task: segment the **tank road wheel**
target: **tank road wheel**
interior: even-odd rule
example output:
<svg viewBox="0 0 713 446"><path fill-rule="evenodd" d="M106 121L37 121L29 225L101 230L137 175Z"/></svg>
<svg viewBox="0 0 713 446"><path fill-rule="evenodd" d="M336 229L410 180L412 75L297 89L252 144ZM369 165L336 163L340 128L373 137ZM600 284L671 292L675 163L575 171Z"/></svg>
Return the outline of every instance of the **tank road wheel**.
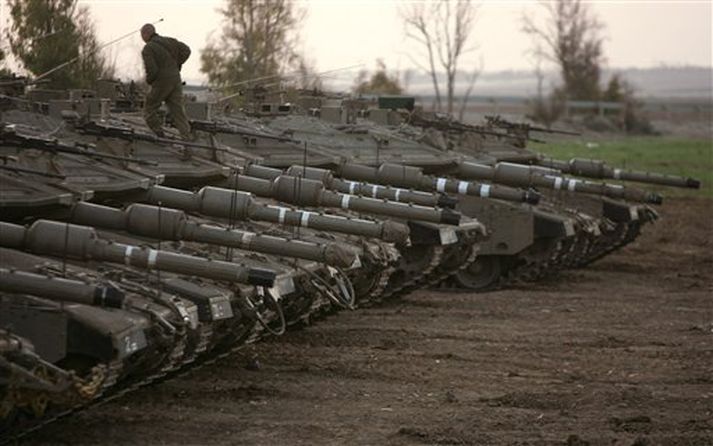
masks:
<svg viewBox="0 0 713 446"><path fill-rule="evenodd" d="M467 267L455 273L453 277L459 286L468 289L481 292L496 289L500 283L500 279L505 270L503 256L485 255L487 256L478 256L474 262Z"/></svg>
<svg viewBox="0 0 713 446"><path fill-rule="evenodd" d="M394 273L390 276L387 284L386 293L390 296L394 296L399 293L402 293L428 275L438 264L440 260L440 247L432 245L413 245L401 250L401 257Z"/></svg>
<svg viewBox="0 0 713 446"><path fill-rule="evenodd" d="M14 403L8 398L10 396L4 395L0 391L0 438L1 438L10 433L16 424L17 410ZM4 393L9 393L8 389L5 389Z"/></svg>

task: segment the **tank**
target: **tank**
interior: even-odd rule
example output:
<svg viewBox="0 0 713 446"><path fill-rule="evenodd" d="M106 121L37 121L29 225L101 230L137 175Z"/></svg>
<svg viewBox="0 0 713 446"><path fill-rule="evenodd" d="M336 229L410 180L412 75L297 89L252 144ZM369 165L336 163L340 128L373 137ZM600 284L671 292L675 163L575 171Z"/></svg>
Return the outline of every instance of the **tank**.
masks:
<svg viewBox="0 0 713 446"><path fill-rule="evenodd" d="M295 103L303 106L273 113L261 112L258 120L238 113L213 119L220 123L211 128L220 139L235 142L241 129L249 128L270 136L302 140L303 147L287 142L266 144L252 136L247 143L253 154L262 158L254 163L289 169L286 173L321 178L326 186L344 189L356 180L383 187L423 189L454 194L458 200L458 208L464 215L475 216L491 230L489 239L479 244L479 256L475 263L453 275L450 284L478 289L490 289L515 281L536 279L564 267L583 266L625 245L635 239L643 226L657 218L656 213L648 204L661 204L662 197L655 193L629 186L583 180L566 176L564 172L537 164L539 157L523 147L533 138L511 129L502 129L502 120L491 119L483 126L465 125L443 116L411 111L396 111L398 104L376 109L362 101L310 97L298 99ZM504 184L520 188L520 196L525 197L534 188L548 197L536 208L523 204L516 206L496 199L488 193ZM696 180L668 178L671 183L696 185ZM275 104L264 104L247 110L278 110ZM309 172L315 168L328 169L332 174L325 175L324 170ZM472 185L472 180L488 182ZM341 178L336 184L330 176ZM369 192L369 186L358 190Z"/></svg>
<svg viewBox="0 0 713 446"><path fill-rule="evenodd" d="M538 188L546 197L546 205L561 213L566 213L587 219L593 229L587 237L579 237L566 264L572 266L583 266L635 240L645 225L656 220L659 216L650 205L660 204L663 198L657 193L622 184L601 183L566 177L564 174L603 179L626 180L641 180L650 184L697 188L701 183L696 179L646 172L628 171L612 168L597 160L574 160L566 161L552 160L526 148L528 141L538 141L530 135L534 132L576 134L571 132L540 128L524 123L511 123L499 117L487 117L484 125L476 126L459 123L447 117L422 113L413 115L424 133L438 132L444 147L454 148L472 157L477 166L472 165L470 160L459 167L465 178L481 178L509 174L509 184L529 182L538 183ZM583 194L570 193L577 190L587 193Z"/></svg>
<svg viewBox="0 0 713 446"><path fill-rule="evenodd" d="M289 137L267 133L258 128L243 130L221 124L220 128L231 138L223 142L211 134L198 133L197 141L180 144L197 149L191 151L190 159L217 162L232 169L232 173L226 178L212 183L222 187L204 188L199 194L220 197L217 201L241 203L243 192L251 192L276 201L314 207L315 211L295 213L281 205L268 205L256 210L259 215L271 214L272 221L296 225L309 220L309 227L316 229L323 218L314 212L329 208L329 213L339 216L345 225L364 226L364 219L372 215L392 219L407 225L418 236L410 237L410 244L396 243L401 253L399 264L390 273L391 278L386 289L388 295L392 296L413 288L424 282L434 282L435 276L443 277L449 269L454 270L475 259L477 250L472 241L483 237L483 226L472 220L460 222L460 216L448 208L436 209L411 203L407 207L401 202L393 202L332 191L310 179L285 176L268 180L250 176L248 166L261 163L262 154L255 151L251 145L258 139L263 139L271 144L294 143ZM157 139L146 132L138 120L125 116L113 121L95 122L74 122L77 133L90 138L96 146L118 147L130 145L134 154L145 152L142 158L153 159L154 153L163 149L156 149ZM150 199L165 201L167 197L158 198L156 192L165 193L164 189L154 188ZM175 180L166 176L165 184L177 184ZM387 222L386 229L395 227L394 222ZM429 194L412 193L422 199ZM333 226L325 229L336 231L340 230ZM177 201L171 201L171 206L178 206ZM180 200L175 193L171 199ZM214 128L203 123L203 128Z"/></svg>
<svg viewBox="0 0 713 446"><path fill-rule="evenodd" d="M11 101L0 116L0 154L4 161L0 174L0 278L0 402L1 439L18 438L54 420L216 360L252 342L306 325L340 310L369 305L439 281L476 257L477 240L484 238L484 226L453 211L454 201L441 195L384 188L375 198L333 190L311 179L284 175L268 180L246 173L261 158L241 145L226 145L200 132L196 141L184 142L152 137L136 116L110 113L123 108L90 95L59 97L35 92L31 100ZM409 197L418 203L389 200Z"/></svg>
<svg viewBox="0 0 713 446"><path fill-rule="evenodd" d="M357 292L351 281L352 274L367 274L371 260L379 260L360 290L365 301L379 293L385 279L380 273L399 259L391 241L376 249L382 239L366 240L359 246L332 234L308 236L306 241L278 227L245 221L243 228L205 217L189 218L180 210L134 203L147 198L167 177L158 171L161 162L113 154L64 135L48 138L46 126L57 126L52 117L26 109L3 112L0 145L6 168L0 172L0 255L3 259L0 292L0 360L3 440L20 436L79 408L111 399L194 366L207 363L268 334L278 334L341 308L354 308ZM226 176L225 166L198 161L183 164L164 154L168 172L178 184L204 184ZM353 227L400 240L408 239L408 227L376 221L347 222L343 219L291 210L312 225L321 222L358 234ZM272 217L266 205L253 203L258 212ZM282 210L276 209L276 220L284 217Z"/></svg>
<svg viewBox="0 0 713 446"><path fill-rule="evenodd" d="M485 290L519 278L520 274L512 274L539 259L551 259L561 254L562 240L573 238L576 224L572 219L531 207L540 197L531 190L451 178L447 175L461 162L463 155L455 153L444 153L418 140L367 120L354 121L350 116L351 111L340 103L336 106L324 106L312 115L295 111L268 116L264 112L259 119L236 113L211 117L216 124L208 126L201 121L201 128L211 131L214 139L230 146L241 146L256 157L244 172L267 179L276 179L277 172L265 168L286 170L282 174L321 181L326 187L344 191L360 192L367 196L374 196L385 190L403 190L449 196L461 213L485 224L489 231L489 239L478 242L478 258L452 272L447 284ZM524 255L515 261L506 262L510 273L498 272L491 274L476 264L485 262L496 263L502 258L517 256L519 252ZM240 134L243 129L249 129L251 136L244 139ZM278 141L277 138L299 139L301 144L288 141ZM270 139L252 136L256 134L267 134Z"/></svg>

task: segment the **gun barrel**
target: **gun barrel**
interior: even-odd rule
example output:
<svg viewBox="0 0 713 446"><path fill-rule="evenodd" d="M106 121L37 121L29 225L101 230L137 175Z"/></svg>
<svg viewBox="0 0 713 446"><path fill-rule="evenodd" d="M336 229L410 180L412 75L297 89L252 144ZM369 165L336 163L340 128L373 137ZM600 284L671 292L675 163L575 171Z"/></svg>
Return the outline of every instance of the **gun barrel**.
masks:
<svg viewBox="0 0 713 446"><path fill-rule="evenodd" d="M377 199L385 199L389 201L415 204L421 206L431 207L456 208L457 200L445 194L438 194L393 187L364 182L356 182L335 178L330 170L312 167L293 165L284 172L278 169L250 163L243 171L248 175L264 179L273 180L284 173L291 176L310 179L322 182L328 188L346 194L371 197Z"/></svg>
<svg viewBox="0 0 713 446"><path fill-rule="evenodd" d="M131 141L137 140L160 144L175 144L187 147L230 153L234 153L231 149L223 147L217 147L213 145L176 139L161 137L151 134L141 132L137 132L133 129L100 124L91 121L77 127L78 131L84 134L93 136L115 138Z"/></svg>
<svg viewBox="0 0 713 446"><path fill-rule="evenodd" d="M566 161L549 158L541 158L538 162L539 165L555 168L565 173L592 178L606 178L667 186L699 189L701 184L700 181L693 178L650 172L639 171L615 168L608 166L604 161L587 159L575 158Z"/></svg>
<svg viewBox="0 0 713 446"><path fill-rule="evenodd" d="M26 249L37 254L75 258L86 260L92 259L133 266L144 269L153 269L187 275L197 276L220 281L236 282L271 287L275 284L276 273L270 270L242 266L237 264L120 243L115 243L100 239L91 227L45 220L37 220L28 228L13 224L0 222L0 246L17 249Z"/></svg>
<svg viewBox="0 0 713 446"><path fill-rule="evenodd" d="M14 166L4 165L0 165L0 170L5 170L13 172L21 173L25 173L47 177L49 178L64 179L66 178L66 176L42 171L33 169L28 169Z"/></svg>
<svg viewBox="0 0 713 446"><path fill-rule="evenodd" d="M543 133L558 134L574 136L579 136L582 134L578 132L569 131L558 129L550 129L541 127L529 126L528 130Z"/></svg>
<svg viewBox="0 0 713 446"><path fill-rule="evenodd" d="M241 135L250 137L254 137L283 142L299 143L300 141L288 137L246 130L234 125L212 121L198 120L190 120L191 129L212 133L221 133Z"/></svg>
<svg viewBox="0 0 713 446"><path fill-rule="evenodd" d="M348 163L342 165L338 170L338 174L347 179L377 183L429 191L498 199L535 204L539 201L539 195L533 192L514 189L507 187L468 181L463 181L440 177L436 177L424 174L421 169L410 166L386 163L377 168L356 164Z"/></svg>
<svg viewBox="0 0 713 446"><path fill-rule="evenodd" d="M27 148L44 151L70 154L96 158L101 159L108 159L136 163L142 165L149 165L154 166L159 164L154 162L132 157L127 157L103 153L90 150L80 146L63 143L57 140L53 140L39 137L19 134L11 128L8 131L8 127L0 130L0 145L13 146L20 148Z"/></svg>
<svg viewBox="0 0 713 446"><path fill-rule="evenodd" d="M440 209L351 195L327 190L322 182L306 178L302 178L286 175L280 175L272 181L245 175L239 175L233 179L227 181L236 188L261 196L274 198L280 201L302 206L340 208L359 212L383 215L409 220L414 220L454 225L458 225L460 221L460 214L449 209Z"/></svg>
<svg viewBox="0 0 713 446"><path fill-rule="evenodd" d="M124 292L112 286L89 285L79 281L42 275L29 272L0 268L0 291L19 294L27 294L58 301L78 303L88 305L115 308L122 308L124 303Z"/></svg>
<svg viewBox="0 0 713 446"><path fill-rule="evenodd" d="M251 232L198 223L189 219L183 211L144 204L133 204L123 210L86 202L79 202L72 207L71 220L75 223L116 230L123 230L136 235L166 240L181 240L192 241L236 248L276 255L311 260L346 268L357 262L357 254L336 243L320 244L271 236L262 235Z"/></svg>
<svg viewBox="0 0 713 446"><path fill-rule="evenodd" d="M289 226L308 227L318 230L331 231L382 239L389 242L404 243L408 240L409 232L408 227L402 224L390 221L380 222L324 214L317 212L294 210L283 207L260 204L255 201L252 194L241 191L214 187L205 187L196 193L159 186L152 186L146 198L148 202L214 217L236 220L249 220L267 221Z"/></svg>
<svg viewBox="0 0 713 446"><path fill-rule="evenodd" d="M463 162L459 166L458 174L466 178L472 178L485 179L499 183L522 187L542 187L550 189L592 194L654 204L659 204L663 201L659 195L639 189L604 183L596 183L562 176L555 170L548 167L532 166L502 162L491 166L467 162Z"/></svg>

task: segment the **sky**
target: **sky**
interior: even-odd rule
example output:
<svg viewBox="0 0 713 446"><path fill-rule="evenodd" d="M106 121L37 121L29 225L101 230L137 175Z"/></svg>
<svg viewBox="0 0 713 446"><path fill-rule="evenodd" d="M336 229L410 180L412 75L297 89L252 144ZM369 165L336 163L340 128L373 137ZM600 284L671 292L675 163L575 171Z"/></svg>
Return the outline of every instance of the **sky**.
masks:
<svg viewBox="0 0 713 446"><path fill-rule="evenodd" d="M604 25L606 65L612 68L694 65L711 67L713 31L711 22L712 0L646 1L600 0L587 3ZM307 14L300 32L301 40L300 49L319 71L363 64L365 69L374 69L376 59L383 59L389 69L402 71L415 66L408 54L417 54L417 48L406 38L398 10L406 5L406 1L372 0L295 0L298 6L306 9ZM99 41L107 42L140 27L144 23L165 19L156 25L158 33L178 38L188 44L195 51L184 67L183 76L191 83L203 84L207 78L200 71L199 53L208 39L217 37L220 33L222 17L217 10L223 4L221 0L80 0L80 4L88 6L96 23ZM526 70L533 68L528 52L532 45L529 37L520 31L523 13L541 20L542 12L535 1L481 1L471 41L478 47L463 58L463 69L481 66L485 71ZM137 31L133 36L107 48L105 54L116 61L119 75L123 79L140 77L143 69L139 54L143 44ZM0 0L0 21L4 24L9 13L4 1Z"/></svg>

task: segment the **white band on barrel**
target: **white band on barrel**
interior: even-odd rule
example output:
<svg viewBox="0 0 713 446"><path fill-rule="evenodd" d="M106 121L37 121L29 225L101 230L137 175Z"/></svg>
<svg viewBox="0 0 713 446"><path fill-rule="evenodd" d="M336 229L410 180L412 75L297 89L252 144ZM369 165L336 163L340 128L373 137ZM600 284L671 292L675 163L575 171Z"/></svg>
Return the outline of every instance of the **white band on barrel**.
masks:
<svg viewBox="0 0 713 446"><path fill-rule="evenodd" d="M153 249L150 249L148 255L148 259L147 264L148 262L148 268L153 268L156 264L157 257L159 252Z"/></svg>
<svg viewBox="0 0 713 446"><path fill-rule="evenodd" d="M447 180L444 178L438 178L436 188L438 192L445 192L445 188Z"/></svg>
<svg viewBox="0 0 713 446"><path fill-rule="evenodd" d="M371 194L373 198L377 198L378 188L377 184L376 186L375 184L373 187L372 185L372 194Z"/></svg>
<svg viewBox="0 0 713 446"><path fill-rule="evenodd" d="M256 234L251 232L244 232L242 237L241 241L245 246L249 246L252 240Z"/></svg>
<svg viewBox="0 0 713 446"><path fill-rule="evenodd" d="M395 201L400 201L400 195L403 189L397 188L395 190Z"/></svg>
<svg viewBox="0 0 713 446"><path fill-rule="evenodd" d="M303 211L301 215L301 226L304 227L308 227L309 220L311 213L312 212L304 211Z"/></svg>
<svg viewBox="0 0 713 446"><path fill-rule="evenodd" d="M464 195L466 195L468 190L469 183L464 181L460 181L458 184L458 193Z"/></svg>
<svg viewBox="0 0 713 446"><path fill-rule="evenodd" d="M342 208L344 209L348 209L349 207L350 195L346 195L346 194L342 196L341 205Z"/></svg>
<svg viewBox="0 0 713 446"><path fill-rule="evenodd" d="M349 194L354 194L356 189L357 183L349 181Z"/></svg>
<svg viewBox="0 0 713 446"><path fill-rule="evenodd" d="M284 224L285 220L286 212L287 212L287 208L281 207L278 208L279 212L278 217L278 221L280 224Z"/></svg>
<svg viewBox="0 0 713 446"><path fill-rule="evenodd" d="M124 257L124 263L128 266L130 266L131 262L131 254L134 248L133 246L129 245L127 246L126 247Z"/></svg>
<svg viewBox="0 0 713 446"><path fill-rule="evenodd" d="M615 168L613 174L614 179L620 179L621 177L622 170L617 168Z"/></svg>
<svg viewBox="0 0 713 446"><path fill-rule="evenodd" d="M562 185L562 181L563 181L561 177L555 177L554 182L554 189L559 190L561 189Z"/></svg>
<svg viewBox="0 0 713 446"><path fill-rule="evenodd" d="M490 196L491 186L486 184L482 184L480 188L480 196L484 198L486 198Z"/></svg>
<svg viewBox="0 0 713 446"><path fill-rule="evenodd" d="M575 179L569 179L568 182L568 190L573 192L574 190L575 192L576 185L579 181Z"/></svg>

